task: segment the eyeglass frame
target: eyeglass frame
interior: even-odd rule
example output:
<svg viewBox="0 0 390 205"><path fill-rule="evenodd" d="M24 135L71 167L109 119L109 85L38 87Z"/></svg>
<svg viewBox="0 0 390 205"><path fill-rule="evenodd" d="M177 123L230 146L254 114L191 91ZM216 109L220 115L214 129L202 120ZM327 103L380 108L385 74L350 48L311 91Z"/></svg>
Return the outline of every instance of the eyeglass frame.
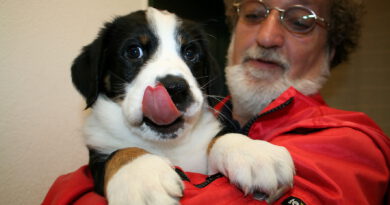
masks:
<svg viewBox="0 0 390 205"><path fill-rule="evenodd" d="M289 29L289 27L285 25L284 19L284 15L285 11L289 9L294 7L298 8L302 8L308 10L314 18L316 24L320 24L319 25L324 27L325 29L329 27L329 23L325 20L325 18L318 16L313 10L302 5L297 4L295 5L290 6L286 9L282 9L278 7L273 7L271 8L267 6L263 0L252 0L253 2L257 2L265 6L266 11L265 20L269 15L272 9L279 11L279 19L284 26L285 26L287 30L297 33L307 33L313 30L315 26L313 26L307 31L303 32L299 32ZM235 1L232 6L236 8L237 16L239 19L240 17L240 6L244 3L246 3L242 1L238 2Z"/></svg>

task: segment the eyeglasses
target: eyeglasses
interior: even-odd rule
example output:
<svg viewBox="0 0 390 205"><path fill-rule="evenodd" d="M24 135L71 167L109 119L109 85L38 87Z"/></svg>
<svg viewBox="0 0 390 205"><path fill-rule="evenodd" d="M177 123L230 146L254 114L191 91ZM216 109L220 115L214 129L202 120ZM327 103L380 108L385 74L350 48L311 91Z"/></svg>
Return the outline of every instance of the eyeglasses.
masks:
<svg viewBox="0 0 390 205"><path fill-rule="evenodd" d="M236 9L238 15L245 23L250 24L258 24L267 18L270 13L272 9L274 9L280 12L280 21L289 31L297 33L307 33L311 31L315 27L316 23L325 28L329 26L325 19L316 15L314 11L301 5L294 5L285 9L281 9L276 7L270 8L265 5L262 0L250 0L242 2L232 4Z"/></svg>

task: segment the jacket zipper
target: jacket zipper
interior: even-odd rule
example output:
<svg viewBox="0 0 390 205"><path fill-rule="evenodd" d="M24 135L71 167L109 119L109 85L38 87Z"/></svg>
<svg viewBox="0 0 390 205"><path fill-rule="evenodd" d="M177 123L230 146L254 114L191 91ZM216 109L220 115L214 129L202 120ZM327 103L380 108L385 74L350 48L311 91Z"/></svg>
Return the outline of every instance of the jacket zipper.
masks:
<svg viewBox="0 0 390 205"><path fill-rule="evenodd" d="M255 122L260 118L270 114L278 111L285 108L286 107L291 104L294 99L294 97L291 97L283 103L276 107L266 112L259 114L254 117L249 121L245 125L245 126L241 128L240 133L244 135L248 136L249 132L250 129Z"/></svg>

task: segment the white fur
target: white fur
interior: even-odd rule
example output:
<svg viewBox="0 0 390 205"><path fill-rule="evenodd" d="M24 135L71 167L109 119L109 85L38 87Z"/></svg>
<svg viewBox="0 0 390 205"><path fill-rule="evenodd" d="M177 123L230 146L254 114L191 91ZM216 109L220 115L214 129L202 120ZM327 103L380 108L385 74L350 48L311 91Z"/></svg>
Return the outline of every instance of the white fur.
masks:
<svg viewBox="0 0 390 205"><path fill-rule="evenodd" d="M279 195L292 186L294 172L294 165L291 157L286 148L272 144L268 142L260 140L253 140L241 134L226 134L216 141L210 153L209 158L210 174L220 172L229 178L232 183L237 185L243 190L245 194L257 192L265 192L268 196L268 202L272 202L279 197Z"/></svg>

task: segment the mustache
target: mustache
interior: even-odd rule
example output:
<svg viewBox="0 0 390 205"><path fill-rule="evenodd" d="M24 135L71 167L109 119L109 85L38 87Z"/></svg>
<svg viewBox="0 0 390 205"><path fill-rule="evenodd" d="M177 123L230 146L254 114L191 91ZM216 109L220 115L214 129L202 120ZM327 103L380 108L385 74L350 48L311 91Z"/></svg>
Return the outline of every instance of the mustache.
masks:
<svg viewBox="0 0 390 205"><path fill-rule="evenodd" d="M275 49L273 48L265 48L257 46L253 46L246 50L243 56L243 62L249 61L254 59L276 64L286 70L290 68L290 64L288 60Z"/></svg>

